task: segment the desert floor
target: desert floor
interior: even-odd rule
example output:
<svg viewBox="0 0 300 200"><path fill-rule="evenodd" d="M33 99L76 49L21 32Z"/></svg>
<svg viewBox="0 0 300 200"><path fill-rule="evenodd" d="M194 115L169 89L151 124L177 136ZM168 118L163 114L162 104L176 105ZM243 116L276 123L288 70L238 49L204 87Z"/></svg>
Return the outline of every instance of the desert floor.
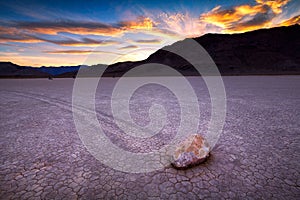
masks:
<svg viewBox="0 0 300 200"><path fill-rule="evenodd" d="M119 171L104 164L91 155L80 139L74 123L72 109L72 95L74 79L28 79L0 80L0 186L0 199L77 199L109 199L207 199L230 198L269 199L300 199L300 76L229 76L223 77L227 98L227 113L223 131L208 160L199 166L185 170L177 170L169 166L156 171L145 173L132 173ZM142 125L149 123L148 109L152 102L164 105L168 114L167 125L164 134L159 134L147 139L136 139L120 131L113 121L110 105L111 93L117 78L103 78L96 94L96 109L99 122L110 139L122 149L136 153L144 152L161 147L168 142L180 122L180 107L173 93L157 85L148 85L136 92L130 104L132 118ZM198 133L206 132L210 116L210 98L203 82L194 76L188 79L194 88L199 100L200 115ZM136 165L132 162L132 169L144 167Z"/></svg>

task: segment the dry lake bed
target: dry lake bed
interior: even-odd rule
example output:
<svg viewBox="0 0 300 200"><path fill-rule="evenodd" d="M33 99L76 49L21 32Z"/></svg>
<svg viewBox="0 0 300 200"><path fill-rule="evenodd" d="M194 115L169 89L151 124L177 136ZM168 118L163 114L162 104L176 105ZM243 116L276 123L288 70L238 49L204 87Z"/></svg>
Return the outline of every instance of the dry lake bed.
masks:
<svg viewBox="0 0 300 200"><path fill-rule="evenodd" d="M72 109L72 95L74 79L22 79L0 80L0 187L0 199L148 199L300 199L300 76L223 76L226 93L227 106L225 124L221 135L208 160L199 166L185 170L177 170L169 166L152 172L142 173L132 173L120 171L104 164L91 155L80 139L74 123ZM154 102L164 106L168 114L164 133L155 135L147 139L135 138L119 131L113 119L110 104L112 92L117 79L111 78L103 78L95 95L95 106L98 120L109 139L120 148L134 153L145 152L162 147L173 135L180 121L180 107L174 94L165 88L155 84L151 84L137 90L130 102L131 117L141 126L149 124L148 106ZM205 133L210 120L211 102L205 85L201 79L194 77L188 78L198 98L200 111L198 133ZM137 166L132 162L132 169L145 167ZM177 84L176 78L170 77L166 79L174 79L173 84Z"/></svg>

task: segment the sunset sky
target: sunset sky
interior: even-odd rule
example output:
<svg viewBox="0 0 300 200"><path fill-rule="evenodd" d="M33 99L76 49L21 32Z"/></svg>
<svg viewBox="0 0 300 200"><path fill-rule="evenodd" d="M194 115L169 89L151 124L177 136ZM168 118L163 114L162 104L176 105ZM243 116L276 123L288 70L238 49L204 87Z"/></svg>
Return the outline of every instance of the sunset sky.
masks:
<svg viewBox="0 0 300 200"><path fill-rule="evenodd" d="M184 38L200 36L206 33L236 33L265 28L295 24L300 22L300 0L294 0L231 0L165 1L158 0L146 1L65 1L17 1L0 1L0 61L10 61L20 65L31 66L54 66L88 64L109 64L119 61L144 59L159 48L173 43Z"/></svg>

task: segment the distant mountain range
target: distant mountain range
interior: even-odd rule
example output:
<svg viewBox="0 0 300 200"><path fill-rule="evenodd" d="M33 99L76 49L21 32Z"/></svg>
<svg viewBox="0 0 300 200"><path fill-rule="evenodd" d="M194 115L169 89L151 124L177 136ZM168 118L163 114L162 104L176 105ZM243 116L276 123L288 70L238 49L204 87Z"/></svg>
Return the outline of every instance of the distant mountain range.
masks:
<svg viewBox="0 0 300 200"><path fill-rule="evenodd" d="M36 67L20 66L16 64L9 62L0 62L0 78L40 78L57 77L61 76L63 74L67 74L71 72L72 72L76 73L71 75L75 76L77 72L81 66L71 66L51 67ZM86 67L88 66L84 66L82 67ZM68 77L70 76L65 76Z"/></svg>
<svg viewBox="0 0 300 200"><path fill-rule="evenodd" d="M300 75L300 25L293 25L293 26L264 29L238 34L208 34L194 39L206 49L218 67L219 70L222 75L274 75L295 74ZM104 76L121 76L127 71L141 64L150 63L160 63L172 67L184 75L198 75L197 71L184 59L172 53L160 49L144 60L135 62L123 62L110 65L105 72ZM0 62L0 78L35 78L58 77L75 77L80 66L44 67L39 68L19 66L10 62ZM100 64L92 67L104 67ZM177 43L183 42L179 40ZM88 66L82 66L88 68Z"/></svg>
<svg viewBox="0 0 300 200"><path fill-rule="evenodd" d="M80 66L69 66L53 67L43 67L45 66L38 68L39 71L47 73L53 76L54 76L70 72L78 71L80 67L88 67L86 66L82 66L78 65Z"/></svg>
<svg viewBox="0 0 300 200"><path fill-rule="evenodd" d="M20 77L21 78L25 77L29 78L42 77L48 77L49 75L48 73L44 72L38 70L38 68L20 66L10 62L0 62L0 77L3 78L16 78Z"/></svg>

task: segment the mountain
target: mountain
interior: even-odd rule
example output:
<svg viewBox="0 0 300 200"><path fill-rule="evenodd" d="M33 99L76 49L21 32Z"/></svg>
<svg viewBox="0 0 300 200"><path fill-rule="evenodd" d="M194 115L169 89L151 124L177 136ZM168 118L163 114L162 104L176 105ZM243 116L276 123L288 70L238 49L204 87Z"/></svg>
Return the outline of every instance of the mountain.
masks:
<svg viewBox="0 0 300 200"><path fill-rule="evenodd" d="M194 39L207 51L214 61L222 75L271 75L294 74L300 74L300 25L292 25L294 26L283 27L279 27L268 29L264 29L238 34L208 34ZM106 74L109 75L120 76L137 65L149 63L158 63L167 65L175 69L185 75L198 75L197 71L184 59L170 52L161 49L150 55L145 61L117 63L109 66ZM179 41L172 45L179 45L183 41Z"/></svg>
<svg viewBox="0 0 300 200"><path fill-rule="evenodd" d="M196 38L196 41L202 45L211 56L223 75L230 74L242 75L255 74L300 74L300 24L287 27L280 27L268 29L263 29L245 33L228 35L216 34L209 34L202 37Z"/></svg>
<svg viewBox="0 0 300 200"><path fill-rule="evenodd" d="M62 74L69 72L74 72L78 71L81 66L79 65L77 66L69 66L53 67L47 67L43 66L39 68L36 69L39 70L39 71L47 73L53 76L59 75ZM88 66L84 66L82 67L86 67Z"/></svg>
<svg viewBox="0 0 300 200"><path fill-rule="evenodd" d="M193 39L205 48L216 64L219 70L222 75L274 75L295 74L300 75L300 25L264 29L238 34L208 34ZM145 60L134 62L122 62L109 65L104 74L110 77L121 76L127 71L141 64L154 63L158 63L168 65L184 75L199 75L197 71L184 59L170 52L160 49L152 54ZM0 78L11 78L26 77L30 78L37 77L75 77L80 66L60 67L44 67L36 68L19 66L9 62L0 62ZM100 64L92 67L84 66L90 76L96 67L104 67ZM178 41L172 45L179 45L183 41Z"/></svg>
<svg viewBox="0 0 300 200"><path fill-rule="evenodd" d="M49 77L49 74L44 72L42 72L33 67L26 67L20 66L10 62L0 62L0 78L44 78Z"/></svg>
<svg viewBox="0 0 300 200"><path fill-rule="evenodd" d="M80 66L80 70L83 71L84 71L85 76L88 77L92 77L96 75L99 68L107 67L107 65L99 64L95 65L89 66L84 65ZM53 77L60 78L66 78L70 77L75 78L77 75L78 70L76 71L71 71L59 74Z"/></svg>
<svg viewBox="0 0 300 200"><path fill-rule="evenodd" d="M77 72L81 66L71 66L51 67L36 67L20 66L16 64L9 62L0 62L0 78L40 78L61 77L75 77ZM88 67L84 65L83 67Z"/></svg>

